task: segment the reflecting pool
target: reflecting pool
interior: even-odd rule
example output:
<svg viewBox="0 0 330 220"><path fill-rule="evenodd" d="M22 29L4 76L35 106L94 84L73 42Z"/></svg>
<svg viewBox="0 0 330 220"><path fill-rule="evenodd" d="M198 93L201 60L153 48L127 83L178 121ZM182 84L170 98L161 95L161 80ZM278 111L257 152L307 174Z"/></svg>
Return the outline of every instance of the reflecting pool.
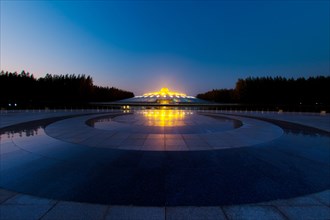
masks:
<svg viewBox="0 0 330 220"><path fill-rule="evenodd" d="M114 130L118 131L123 130L130 130L131 132L144 133L187 134L195 134L212 133L235 129L242 126L242 122L234 119L220 116L216 117L212 117L198 114L196 112L187 110L155 109L151 110L145 110L135 111L130 114L125 114L121 116L115 117L108 116L92 119L88 121L88 125L98 129L109 130Z"/></svg>
<svg viewBox="0 0 330 220"><path fill-rule="evenodd" d="M177 126L185 126L185 118L188 117L194 113L192 111L176 110L166 110L162 109L161 110L157 110L141 111L136 113L141 114L145 117L147 126L170 127Z"/></svg>
<svg viewBox="0 0 330 220"><path fill-rule="evenodd" d="M85 124L86 118L80 117L56 121L48 125L34 123L34 127L25 125L18 125L4 131L1 135L0 188L36 196L59 200L118 205L159 206L216 206L263 202L272 200L293 198L330 189L330 132L294 123L277 120L270 120L272 125L281 127L285 132L278 138L257 144L252 144L239 148L211 149L202 151L168 151L124 150L113 148L99 147L102 142L108 143L121 140L138 141L142 140L144 146L148 141L151 147L158 147L162 144L166 147L177 144L184 144L190 147L202 146L201 140L206 140L208 144L224 141L235 143L242 141L243 136L228 136L226 140L219 138L221 134L214 136L208 134L168 135L140 134L142 126L153 131L159 128L180 130L162 130L167 131L193 132L187 129L193 127L194 131L205 132L213 126L229 126L232 130L234 122L224 115L210 116L201 115L195 112L157 112L153 110L111 117L95 119L94 125L104 124L109 127L128 128L126 136L116 134L106 130L94 134L89 130L100 131ZM96 146L90 147L85 144L74 144L62 139L67 138L75 141L80 137L78 133L71 136L70 129L76 129L83 133L82 137ZM256 121L249 121L245 138L255 137L251 130L252 122L258 127L263 118ZM53 131L57 138L50 137L45 131L55 123L59 124ZM86 132L78 129L79 123L86 128ZM126 142L124 146L130 146L131 142ZM76 120L77 125L72 124Z"/></svg>

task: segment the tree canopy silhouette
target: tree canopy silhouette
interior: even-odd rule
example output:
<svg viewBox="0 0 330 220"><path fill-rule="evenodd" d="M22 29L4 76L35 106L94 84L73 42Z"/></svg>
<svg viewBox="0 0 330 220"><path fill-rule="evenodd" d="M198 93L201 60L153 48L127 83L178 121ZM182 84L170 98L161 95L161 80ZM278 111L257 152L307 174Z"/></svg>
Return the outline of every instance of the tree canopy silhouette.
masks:
<svg viewBox="0 0 330 220"><path fill-rule="evenodd" d="M19 74L15 72L7 72L1 71L0 76L0 92L1 96L0 101L1 106L7 106L16 103L27 107L38 106L56 106L69 105L73 106L83 104L90 102L100 101L104 102L133 97L134 95L132 92L121 90L114 87L103 87L94 85L92 77L84 75L76 75L72 74L62 75L55 75L47 74L43 77L37 79L30 73L23 71Z"/></svg>
<svg viewBox="0 0 330 220"><path fill-rule="evenodd" d="M292 79L294 78L274 77L251 77L244 79L238 79L238 80L234 89L218 89L199 94L196 96L199 98L217 102L226 103L258 104L305 104L303 105L317 104L330 105L330 96L328 95L330 91L330 76L318 76L316 77L302 78Z"/></svg>

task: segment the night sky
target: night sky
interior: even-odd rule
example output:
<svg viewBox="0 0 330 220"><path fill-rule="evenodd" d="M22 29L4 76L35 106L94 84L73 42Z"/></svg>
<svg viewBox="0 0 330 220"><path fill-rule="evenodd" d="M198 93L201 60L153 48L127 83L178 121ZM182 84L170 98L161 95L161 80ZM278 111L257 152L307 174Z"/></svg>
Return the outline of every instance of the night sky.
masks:
<svg viewBox="0 0 330 220"><path fill-rule="evenodd" d="M237 79L252 76L267 76L304 77L330 74L329 21L330 1L183 1L20 1L1 1L1 70L19 72L23 69L32 73L39 78L47 73L56 74L84 74L92 76L96 85L116 87L132 91L137 95L165 87L192 95L218 88L233 88Z"/></svg>

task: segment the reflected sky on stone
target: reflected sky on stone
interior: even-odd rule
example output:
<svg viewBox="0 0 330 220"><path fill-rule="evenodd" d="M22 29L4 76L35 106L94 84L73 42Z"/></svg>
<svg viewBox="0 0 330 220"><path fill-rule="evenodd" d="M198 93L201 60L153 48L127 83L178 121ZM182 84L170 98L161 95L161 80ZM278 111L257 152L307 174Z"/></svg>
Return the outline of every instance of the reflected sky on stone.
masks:
<svg viewBox="0 0 330 220"><path fill-rule="evenodd" d="M179 134L202 133L211 133L235 129L241 127L242 123L240 121L224 117L217 117L217 118L201 115L193 111L187 110L163 109L152 109L148 110L139 110L135 111L131 114L127 114L113 118L106 117L89 120L90 125L95 128L107 130L114 130L127 129L133 132L142 133L146 132L151 133L175 133Z"/></svg>
<svg viewBox="0 0 330 220"><path fill-rule="evenodd" d="M298 133L286 132L278 138L255 145L253 144L241 148L211 149L204 151L151 151L125 150L96 147L89 147L84 144L74 144L58 139L70 136L70 128L77 130L79 124L73 124L75 120L83 125L87 116L57 121L45 127L46 129L59 123L58 130L63 133L56 139L41 131L36 135L30 136L23 132L21 137L18 130L12 137L12 143L1 144L1 172L0 187L22 193L54 199L103 204L153 206L177 206L181 205L190 206L214 206L261 202L277 199L285 199L317 192L329 189L329 133L321 133L298 124L273 121L285 130L295 127L295 131L304 130L304 133ZM154 135L149 140L160 140L168 147L175 146L173 141L181 141L181 135ZM136 116L146 120L145 116L141 113L114 117L113 120L122 120ZM251 125L261 126L260 122L250 119L244 122ZM100 143L101 136L92 134L91 141ZM192 140L188 144L196 143L196 139L188 135L183 140ZM197 113L186 115L182 119L195 118ZM243 138L239 135L231 137L233 141ZM199 115L205 119L217 120L215 118ZM29 130L22 126L18 126L25 130ZM101 131L106 135L107 131ZM73 138L78 139L77 134ZM209 139L211 145L213 139Z"/></svg>

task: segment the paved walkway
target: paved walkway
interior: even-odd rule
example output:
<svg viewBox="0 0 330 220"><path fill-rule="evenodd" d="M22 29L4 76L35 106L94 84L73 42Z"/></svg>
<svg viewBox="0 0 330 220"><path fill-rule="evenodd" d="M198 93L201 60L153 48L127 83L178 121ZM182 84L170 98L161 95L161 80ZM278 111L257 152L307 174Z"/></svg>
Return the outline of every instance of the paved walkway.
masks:
<svg viewBox="0 0 330 220"><path fill-rule="evenodd" d="M209 134L199 130L200 134L190 133L185 130L175 130L176 134L150 134L139 130L124 136L120 126L113 131L96 129L86 125L85 121L95 117L113 116L119 112L95 112L99 115L80 115L88 112L16 113L2 113L0 129L17 123L70 115L79 117L58 119L51 121L39 121L42 125L33 128L33 124L23 124L30 129L19 132L14 129L10 135L1 135L1 164L0 215L1 219L326 219L330 219L329 160L329 137L323 135L311 136L318 131L310 131L306 134L300 133L299 126L294 129L295 134L282 133L288 129L271 123L254 119L217 113L217 116L241 121L243 126L223 131L214 130ZM314 120L314 127L325 130L329 116L314 116L312 121L308 115L299 115L299 124L310 125ZM297 117L293 116L291 120L286 114L269 116L273 119L297 122ZM73 180L80 182L85 174L94 181L87 184L72 184ZM101 181L105 174L118 173L117 182L112 178ZM151 144L148 149L145 144L153 136L160 142ZM106 144L117 136L121 139L116 144ZM165 181L166 194L164 198L160 186ZM196 141L187 142L188 137L198 136ZM132 171L139 171L134 179L130 178ZM202 122L205 116L196 116L196 121ZM102 194L112 197L109 201L102 198ZM174 143L172 148L167 148L171 139ZM220 181L221 177L226 177L227 183ZM254 112L254 116L268 117ZM101 187L106 183L112 183L106 188ZM280 196L288 199L270 199ZM126 148L127 142L133 142ZM214 111L203 114L214 114ZM163 147L155 148L156 144ZM299 178L303 183L296 182ZM141 144L136 139L142 139ZM312 151L310 142L314 145ZM283 170L291 171L286 174ZM89 203L81 201L94 201ZM94 189L101 186L100 190ZM46 126L45 132L42 126Z"/></svg>
<svg viewBox="0 0 330 220"><path fill-rule="evenodd" d="M283 134L283 130L277 126L258 120L233 116L219 117L232 122L237 121L242 122L242 125L236 129L231 129L223 131L218 131L216 124L219 119L197 114L186 116L192 118L195 124L189 123L189 126L168 127L168 129L151 126L138 126L129 122L135 122L140 115L133 117L133 115L119 116L130 118L123 123L110 120L108 124L111 130L95 129L87 125L85 122L96 116L85 116L72 118L56 122L46 127L45 131L48 136L56 138L63 141L87 146L117 149L152 151L184 151L205 150L231 148L254 145L275 139L279 137ZM118 115L110 114L105 114L102 118L112 118L116 119ZM193 121L190 118L189 122Z"/></svg>

